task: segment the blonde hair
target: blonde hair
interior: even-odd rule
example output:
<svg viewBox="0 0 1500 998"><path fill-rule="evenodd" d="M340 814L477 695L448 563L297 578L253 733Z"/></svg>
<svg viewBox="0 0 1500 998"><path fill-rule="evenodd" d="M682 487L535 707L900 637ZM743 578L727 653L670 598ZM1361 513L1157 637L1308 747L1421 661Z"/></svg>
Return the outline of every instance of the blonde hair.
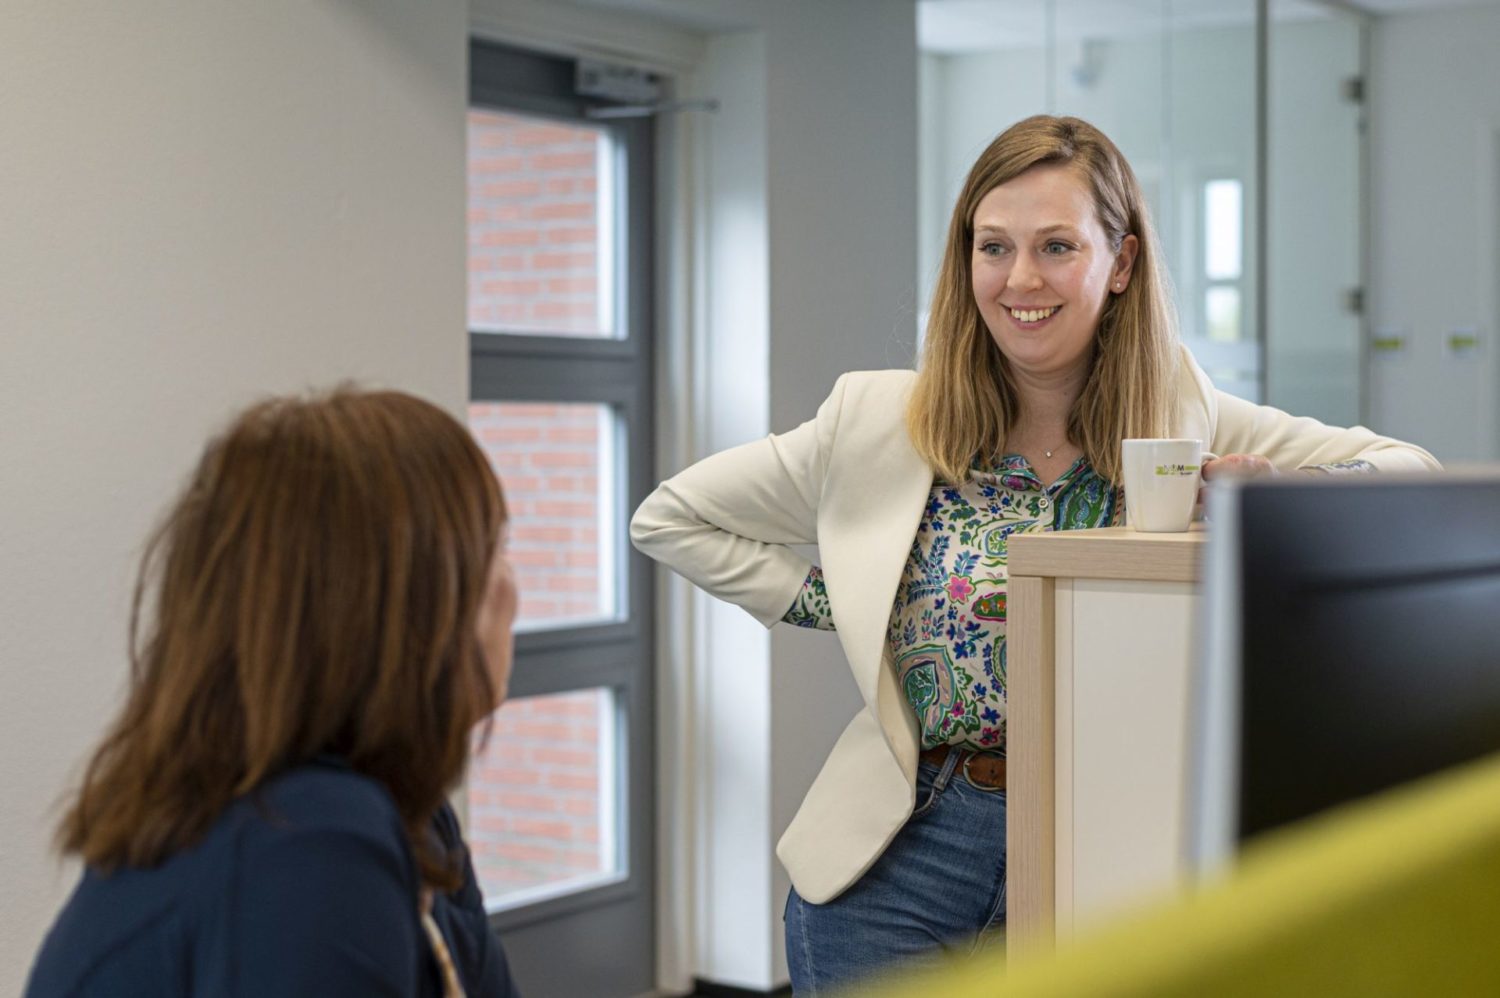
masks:
<svg viewBox="0 0 1500 998"><path fill-rule="evenodd" d="M1068 165L1087 181L1111 251L1118 252L1126 235L1136 235L1139 245L1130 281L1123 293L1109 296L1098 324L1089 376L1068 418L1068 439L1080 447L1095 471L1111 484L1120 482L1120 441L1126 438L1167 436L1173 406L1179 343L1165 268L1140 188L1124 156L1100 130L1077 118L1038 115L1016 123L996 138L972 166L955 205L929 318L919 373L906 413L912 444L943 480L963 481L975 457L996 455L1020 412L1020 401L1008 362L993 340L978 309L972 287L973 218L979 203L990 191L1034 168Z"/></svg>

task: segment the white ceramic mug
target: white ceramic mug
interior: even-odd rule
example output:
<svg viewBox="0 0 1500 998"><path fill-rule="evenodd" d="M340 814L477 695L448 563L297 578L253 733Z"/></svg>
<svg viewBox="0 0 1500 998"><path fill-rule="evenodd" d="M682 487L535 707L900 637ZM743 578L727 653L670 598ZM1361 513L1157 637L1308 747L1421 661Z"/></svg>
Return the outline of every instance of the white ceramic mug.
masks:
<svg viewBox="0 0 1500 998"><path fill-rule="evenodd" d="M1122 441L1122 459L1126 506L1129 525L1138 532L1180 532L1189 530L1201 482L1202 442L1196 439L1133 438Z"/></svg>

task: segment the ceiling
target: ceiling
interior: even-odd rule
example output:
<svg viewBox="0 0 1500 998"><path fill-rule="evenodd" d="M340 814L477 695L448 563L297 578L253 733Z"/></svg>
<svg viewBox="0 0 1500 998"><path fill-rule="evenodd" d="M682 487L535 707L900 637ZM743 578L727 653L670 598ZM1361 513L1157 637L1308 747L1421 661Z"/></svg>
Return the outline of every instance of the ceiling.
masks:
<svg viewBox="0 0 1500 998"><path fill-rule="evenodd" d="M1048 3L1044 0L918 0L918 40L921 51L946 54L1039 47L1048 36ZM1256 0L1097 0L1068 0L1056 8L1055 36L1061 42L1155 34L1161 31L1164 8L1169 26L1180 29L1252 24ZM1350 0L1332 5L1310 0L1271 0L1272 17L1278 21L1312 20L1342 15L1333 7L1356 8L1377 16L1420 14L1447 8L1500 5L1500 0Z"/></svg>

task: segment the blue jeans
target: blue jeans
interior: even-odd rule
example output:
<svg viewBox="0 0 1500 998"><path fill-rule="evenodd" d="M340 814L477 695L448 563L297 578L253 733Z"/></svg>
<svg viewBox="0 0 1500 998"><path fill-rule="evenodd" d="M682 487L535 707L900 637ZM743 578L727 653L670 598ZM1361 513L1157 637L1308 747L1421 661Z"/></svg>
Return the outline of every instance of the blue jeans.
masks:
<svg viewBox="0 0 1500 998"><path fill-rule="evenodd" d="M1002 944L1006 909L1006 793L978 789L967 781L960 766L963 753L952 750L941 768L919 763L916 802L913 814L872 867L843 893L825 904L809 904L792 889L785 908L786 952L796 998L817 998L883 972L906 970L950 956L967 956L990 944Z"/></svg>

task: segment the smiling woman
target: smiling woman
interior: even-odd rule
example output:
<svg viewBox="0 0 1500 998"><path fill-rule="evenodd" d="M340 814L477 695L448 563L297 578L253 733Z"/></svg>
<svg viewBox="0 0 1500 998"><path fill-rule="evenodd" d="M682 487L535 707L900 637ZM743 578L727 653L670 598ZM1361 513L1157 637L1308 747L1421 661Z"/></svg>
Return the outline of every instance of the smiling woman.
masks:
<svg viewBox="0 0 1500 998"><path fill-rule="evenodd" d="M1107 137L1083 121L1039 116L1016 124L993 143L973 166L956 205L934 298L927 352L911 410L913 435L938 469L952 478L961 475L981 446L1021 454L1049 481L1083 455L1107 481L1119 481L1119 439L1162 436L1170 416L1170 380L1179 360L1176 332L1158 245L1140 188L1125 158Z"/></svg>
<svg viewBox="0 0 1500 998"><path fill-rule="evenodd" d="M1121 489L1121 441L1128 437L1191 437L1228 456L1220 469L1323 469L1355 459L1378 469L1435 467L1430 454L1364 430L1332 428L1218 393L1179 344L1156 240L1132 170L1109 139L1079 119L1040 116L1022 121L998 137L973 165L953 213L919 371L860 372L842 377L814 419L787 432L709 457L661 484L631 522L635 544L711 593L748 609L759 621L838 630L865 706L840 739L777 849L794 883L786 908L787 955L796 994L817 996L870 975L948 954L970 955L996 942L1006 921L1007 556L1012 534L1119 524L1129 497ZM814 566L794 545L816 543L822 562Z"/></svg>
<svg viewBox="0 0 1500 998"><path fill-rule="evenodd" d="M1140 241L1133 235L1110 237L1096 215L1086 176L1067 166L1036 168L986 194L976 209L972 271L975 297L980 313L1016 376L1040 380L1085 374L1107 292L1121 293L1127 284Z"/></svg>

